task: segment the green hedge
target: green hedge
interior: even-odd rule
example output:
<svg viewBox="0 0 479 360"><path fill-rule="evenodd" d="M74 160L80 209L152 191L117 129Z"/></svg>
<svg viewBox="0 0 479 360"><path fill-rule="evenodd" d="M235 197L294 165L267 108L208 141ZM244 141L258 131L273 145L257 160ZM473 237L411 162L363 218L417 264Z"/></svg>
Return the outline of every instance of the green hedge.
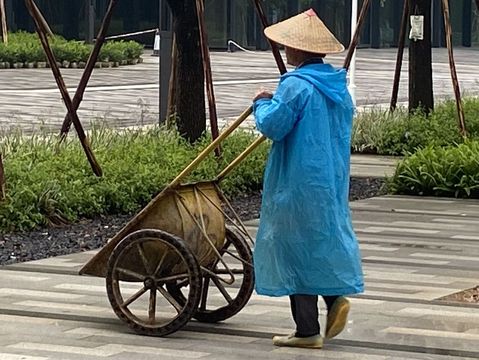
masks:
<svg viewBox="0 0 479 360"><path fill-rule="evenodd" d="M429 146L408 156L398 164L395 175L389 181L389 189L394 193L399 194L422 195L453 197L460 197L479 198L479 141L468 141L457 146L444 147L438 146Z"/></svg>
<svg viewBox="0 0 479 360"><path fill-rule="evenodd" d="M354 122L352 141L352 148L353 152L373 153L385 155L402 155L430 145L446 146L464 141L459 133L457 122L457 115L455 102L451 100L438 104L433 112L428 117L419 111L411 115L403 108L399 108L392 114L387 111L375 109L365 111L358 114ZM466 125L470 138L479 140L479 98L464 98L464 106Z"/></svg>
<svg viewBox="0 0 479 360"><path fill-rule="evenodd" d="M103 128L97 128L92 131L91 138L93 150L104 171L103 178L97 178L93 175L77 139L73 138L56 150L57 137L51 135L43 136L35 135L28 137L18 134L0 138L0 146L4 156L7 187L7 200L0 204L0 232L27 230L39 226L77 221L82 218L91 218L103 214L129 214L144 206L154 195L161 190L211 141L207 137L194 146L187 143L173 131L157 128L146 131L135 130L113 131ZM251 154L239 167L224 180L222 186L227 194L232 195L247 192L260 187L268 148L267 144L263 144L259 149ZM249 132L237 131L224 142L222 158L218 160L213 156L208 157L194 173L189 180L212 180L214 176L252 141L255 136Z"/></svg>
<svg viewBox="0 0 479 360"><path fill-rule="evenodd" d="M0 43L0 68L25 67L43 67L47 60L37 35L25 32L9 33L9 40L8 44ZM143 51L143 46L133 41L118 41L116 42L106 42L103 46L99 55L98 64L102 64L109 66L114 66L137 63L141 58ZM55 35L50 42L57 61L64 67L84 66L89 56L93 46L80 41L68 41L61 37Z"/></svg>

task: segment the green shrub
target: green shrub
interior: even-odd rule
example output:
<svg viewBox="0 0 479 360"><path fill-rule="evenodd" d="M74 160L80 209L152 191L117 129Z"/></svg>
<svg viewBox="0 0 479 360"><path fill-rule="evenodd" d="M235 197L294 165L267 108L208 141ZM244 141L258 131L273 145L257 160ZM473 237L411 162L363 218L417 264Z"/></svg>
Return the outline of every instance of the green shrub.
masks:
<svg viewBox="0 0 479 360"><path fill-rule="evenodd" d="M0 62L7 62L11 64L18 63L33 63L46 61L46 56L37 35L24 32L9 33L9 41L7 45L0 43ZM50 41L51 47L55 55L56 60L61 63L64 61L70 62L86 62L92 49L92 45L79 41L68 41L59 36L54 36ZM140 58L143 52L143 46L133 41L119 41L117 42L106 42L103 46L100 52L98 61L105 61L120 62L124 60L132 60Z"/></svg>
<svg viewBox="0 0 479 360"><path fill-rule="evenodd" d="M100 127L91 132L91 143L96 156L104 171L104 177L98 178L93 175L77 139L73 137L56 150L57 137L51 135L26 137L19 134L11 135L0 138L0 149L4 155L7 186L7 200L0 204L0 231L26 230L42 225L72 222L82 218L90 218L103 214L129 214L143 207L153 196L164 188L210 141L207 136L193 146L186 142L175 132L160 128L155 128L147 131L135 130L115 131ZM247 192L261 186L268 145L264 144L243 161L222 183L222 187L227 194L232 195ZM255 135L250 132L237 131L224 142L222 158L217 159L211 154L186 181L212 180L238 154L254 139Z"/></svg>
<svg viewBox="0 0 479 360"><path fill-rule="evenodd" d="M467 141L457 146L444 147L431 145L413 154L409 154L405 159L398 164L395 175L389 181L389 188L393 193L400 194L444 196L451 197L464 197L479 198L479 141Z"/></svg>
<svg viewBox="0 0 479 360"><path fill-rule="evenodd" d="M399 108L392 114L387 111L375 109L359 113L354 122L352 140L352 151L357 152L366 152L387 155L401 155L408 152L413 152L417 149L427 147L428 145L447 146L464 141L458 131L456 106L454 101L450 100L438 104L433 112L427 117L421 110L409 115L407 109ZM479 138L479 98L465 98L464 103L466 125L470 139Z"/></svg>

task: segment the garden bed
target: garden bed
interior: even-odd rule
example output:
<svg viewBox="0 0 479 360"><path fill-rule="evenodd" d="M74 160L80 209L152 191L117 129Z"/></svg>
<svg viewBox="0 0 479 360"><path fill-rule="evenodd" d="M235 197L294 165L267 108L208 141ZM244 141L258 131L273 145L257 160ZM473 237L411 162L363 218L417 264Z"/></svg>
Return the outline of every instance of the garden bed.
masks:
<svg viewBox="0 0 479 360"><path fill-rule="evenodd" d="M9 40L8 44L0 43L0 69L7 69L44 68L49 66L47 59L37 35L25 32L9 33ZM101 49L95 68L99 68L106 67L106 68L137 64L142 61L143 46L133 41L118 41L114 42L106 42ZM49 40L51 47L57 61L58 66L62 68L84 68L94 45L87 44L82 41L69 41L59 36L55 36Z"/></svg>

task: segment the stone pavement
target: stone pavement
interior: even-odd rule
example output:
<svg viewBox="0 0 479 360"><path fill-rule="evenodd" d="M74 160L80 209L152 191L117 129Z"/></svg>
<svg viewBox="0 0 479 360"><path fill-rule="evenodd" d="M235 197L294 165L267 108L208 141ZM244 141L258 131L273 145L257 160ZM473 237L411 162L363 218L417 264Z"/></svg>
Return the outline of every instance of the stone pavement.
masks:
<svg viewBox="0 0 479 360"><path fill-rule="evenodd" d="M95 69L79 111L79 116L87 129L92 121L103 121L112 126L135 126L156 123L158 119L158 59L146 52L143 64L112 69ZM25 131L42 128L58 132L66 112L51 73L50 69L0 70L0 129L8 129L12 126L19 127ZM271 52L212 52L212 67L214 78L219 120L237 116L251 104L251 98L260 86L273 90L278 80L278 73ZM387 104L390 97L396 54L396 49L359 49L357 59L357 73L356 77L358 105ZM458 74L461 86L465 93L476 96L479 92L479 53L477 48L456 48L455 52ZM446 49L433 49L434 83L435 94L437 98L453 97ZM78 69L64 69L62 72L71 95L73 95L82 71ZM407 96L407 61L404 61L403 74L399 95L399 101L405 101ZM345 54L327 57L329 61L340 67Z"/></svg>
<svg viewBox="0 0 479 360"><path fill-rule="evenodd" d="M374 177L381 178L386 176L390 177L394 175L397 164L401 157L381 156L375 155L353 154L351 157L351 161L350 172L352 177Z"/></svg>
<svg viewBox="0 0 479 360"><path fill-rule="evenodd" d="M351 203L355 228L361 245L366 281L366 293L352 298L353 307L347 330L320 350L276 348L271 345L271 335L280 333L287 334L292 328L287 299L253 296L247 306L236 316L223 323L215 325L192 322L184 329L166 338L151 338L133 334L114 315L107 301L104 279L78 276L77 271L94 253L90 252L7 266L0 269L0 360L36 360L123 359L127 360L176 359L238 360L243 359L282 359L286 360L327 359L401 360L412 359L446 360L479 359L479 306L474 304L445 302L439 298L479 285L479 201L430 198L380 197ZM252 234L256 232L257 220L247 224ZM212 292L210 297L214 303L222 295Z"/></svg>
<svg viewBox="0 0 479 360"><path fill-rule="evenodd" d="M113 313L107 299L104 279L78 276L77 271L95 252L89 252L7 266L0 269L0 360L155 359L298 359L346 359L389 360L422 359L438 360L479 358L479 318L477 305L445 302L439 298L479 285L479 201L398 197L380 197L352 203L354 222L362 250L367 292L352 299L353 309L347 330L320 351L276 348L271 345L271 335L290 332L292 328L287 299L253 296L247 306L236 316L221 324L214 325L191 322L185 329L166 338L143 337L130 332ZM117 69L96 69L79 114L86 125L92 117L102 118L116 126L132 126L157 122L158 86L157 58L146 56L144 64ZM1 70L0 75L0 127L19 126L25 130L43 125L48 129L58 129L65 113L49 70ZM252 53L213 53L213 67L220 118L226 119L238 115L250 102L251 97L260 85L273 89L277 81L277 73L271 55L266 52ZM387 103L394 65L394 50L359 50L357 83L358 103L362 105ZM392 174L397 159L352 155L352 176L383 176ZM477 94L478 68L477 49L456 49L460 81L470 94ZM452 94L444 49L435 49L436 95L442 97ZM65 78L73 93L81 72L77 70L66 70ZM210 291L212 302L220 301L221 293ZM253 236L257 227L257 220L247 224ZM400 95L403 100L407 82L405 78ZM330 57L333 63L340 64L342 57Z"/></svg>

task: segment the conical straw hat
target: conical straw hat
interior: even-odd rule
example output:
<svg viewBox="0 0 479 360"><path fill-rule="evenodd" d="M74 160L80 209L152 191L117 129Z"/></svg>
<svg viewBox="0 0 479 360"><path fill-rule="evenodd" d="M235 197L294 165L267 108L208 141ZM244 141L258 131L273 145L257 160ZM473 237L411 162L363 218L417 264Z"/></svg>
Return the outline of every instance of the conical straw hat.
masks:
<svg viewBox="0 0 479 360"><path fill-rule="evenodd" d="M264 30L265 35L271 40L284 46L308 52L320 54L326 54L339 53L344 51L344 46L340 43L319 18L313 9L307 11L270 26Z"/></svg>

